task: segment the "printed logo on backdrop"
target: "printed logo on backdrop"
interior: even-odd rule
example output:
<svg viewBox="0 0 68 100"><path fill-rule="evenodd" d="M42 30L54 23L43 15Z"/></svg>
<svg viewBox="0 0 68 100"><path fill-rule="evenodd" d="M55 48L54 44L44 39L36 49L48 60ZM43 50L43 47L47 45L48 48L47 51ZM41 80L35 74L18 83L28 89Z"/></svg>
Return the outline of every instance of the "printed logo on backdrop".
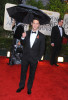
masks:
<svg viewBox="0 0 68 100"><path fill-rule="evenodd" d="M57 25L58 24L58 20L60 16L60 13L56 12L49 11L45 10L41 10L48 15L51 19L50 24L42 25L40 26L39 31L40 31L45 35L49 35L50 37L51 33L52 27Z"/></svg>
<svg viewBox="0 0 68 100"><path fill-rule="evenodd" d="M68 14L65 14L64 17L64 22L63 26L65 30L65 32L68 36Z"/></svg>
<svg viewBox="0 0 68 100"><path fill-rule="evenodd" d="M4 29L10 31L12 31L12 23L13 19L9 16L7 10L6 9L17 5L13 4L7 3L6 5L5 3L5 8L4 21ZM24 25L24 31L27 31L29 29L29 25L25 24Z"/></svg>
<svg viewBox="0 0 68 100"><path fill-rule="evenodd" d="M7 3L5 6L5 10L4 19L4 29L7 30L12 31L12 19L11 16L10 18L6 9L10 7L15 6L15 4L11 4Z"/></svg>

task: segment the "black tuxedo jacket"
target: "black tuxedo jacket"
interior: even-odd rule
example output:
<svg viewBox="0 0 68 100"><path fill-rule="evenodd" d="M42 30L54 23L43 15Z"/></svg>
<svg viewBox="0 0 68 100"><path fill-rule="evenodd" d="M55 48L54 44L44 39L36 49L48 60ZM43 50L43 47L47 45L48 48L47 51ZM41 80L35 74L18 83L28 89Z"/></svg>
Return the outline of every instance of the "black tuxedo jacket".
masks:
<svg viewBox="0 0 68 100"><path fill-rule="evenodd" d="M31 49L30 44L30 36L31 30L27 31L26 34L27 34L25 39L23 40L21 40L21 42L24 46L23 53L23 57L32 57L33 60L36 61L40 60L43 54L44 54L45 48L45 37L42 33L38 31L38 34L32 47Z"/></svg>
<svg viewBox="0 0 68 100"><path fill-rule="evenodd" d="M63 36L68 38L68 35L66 35L63 27L62 28L62 36L61 38L60 31L58 26L59 25L55 26L52 28L51 37L51 43L54 43L56 45L61 45L63 37Z"/></svg>

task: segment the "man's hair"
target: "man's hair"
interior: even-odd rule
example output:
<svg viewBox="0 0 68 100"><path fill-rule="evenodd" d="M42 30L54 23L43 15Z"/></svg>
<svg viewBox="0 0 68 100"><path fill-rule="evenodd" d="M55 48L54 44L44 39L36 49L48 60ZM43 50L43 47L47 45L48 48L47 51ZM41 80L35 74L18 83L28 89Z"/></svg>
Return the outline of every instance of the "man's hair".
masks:
<svg viewBox="0 0 68 100"><path fill-rule="evenodd" d="M33 18L32 22L35 20L39 21L40 24L39 18Z"/></svg>
<svg viewBox="0 0 68 100"><path fill-rule="evenodd" d="M60 20L62 20L64 19L60 18L58 19L58 23L62 21Z"/></svg>

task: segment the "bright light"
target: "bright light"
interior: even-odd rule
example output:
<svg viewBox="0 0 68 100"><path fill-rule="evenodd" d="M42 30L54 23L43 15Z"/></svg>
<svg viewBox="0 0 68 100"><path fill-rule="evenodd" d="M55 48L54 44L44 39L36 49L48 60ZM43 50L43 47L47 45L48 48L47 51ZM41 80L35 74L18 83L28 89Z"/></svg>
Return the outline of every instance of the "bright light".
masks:
<svg viewBox="0 0 68 100"><path fill-rule="evenodd" d="M7 52L7 56L9 59L10 55L10 51Z"/></svg>
<svg viewBox="0 0 68 100"><path fill-rule="evenodd" d="M45 59L44 58L44 56L42 56L41 60Z"/></svg>
<svg viewBox="0 0 68 100"><path fill-rule="evenodd" d="M64 62L64 58L62 57L58 57L58 62Z"/></svg>

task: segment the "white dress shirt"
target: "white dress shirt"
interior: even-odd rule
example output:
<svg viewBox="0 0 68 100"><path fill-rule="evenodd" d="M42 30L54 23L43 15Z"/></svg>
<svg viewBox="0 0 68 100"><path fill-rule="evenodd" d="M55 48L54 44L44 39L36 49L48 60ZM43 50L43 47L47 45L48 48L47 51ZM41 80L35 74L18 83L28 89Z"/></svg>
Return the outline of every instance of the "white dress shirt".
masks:
<svg viewBox="0 0 68 100"><path fill-rule="evenodd" d="M61 38L62 36L62 27L61 27L58 25L60 32Z"/></svg>
<svg viewBox="0 0 68 100"><path fill-rule="evenodd" d="M37 29L36 33L31 33L34 31L31 31L30 38L30 47L32 48L33 45L37 36L38 32L38 31Z"/></svg>

